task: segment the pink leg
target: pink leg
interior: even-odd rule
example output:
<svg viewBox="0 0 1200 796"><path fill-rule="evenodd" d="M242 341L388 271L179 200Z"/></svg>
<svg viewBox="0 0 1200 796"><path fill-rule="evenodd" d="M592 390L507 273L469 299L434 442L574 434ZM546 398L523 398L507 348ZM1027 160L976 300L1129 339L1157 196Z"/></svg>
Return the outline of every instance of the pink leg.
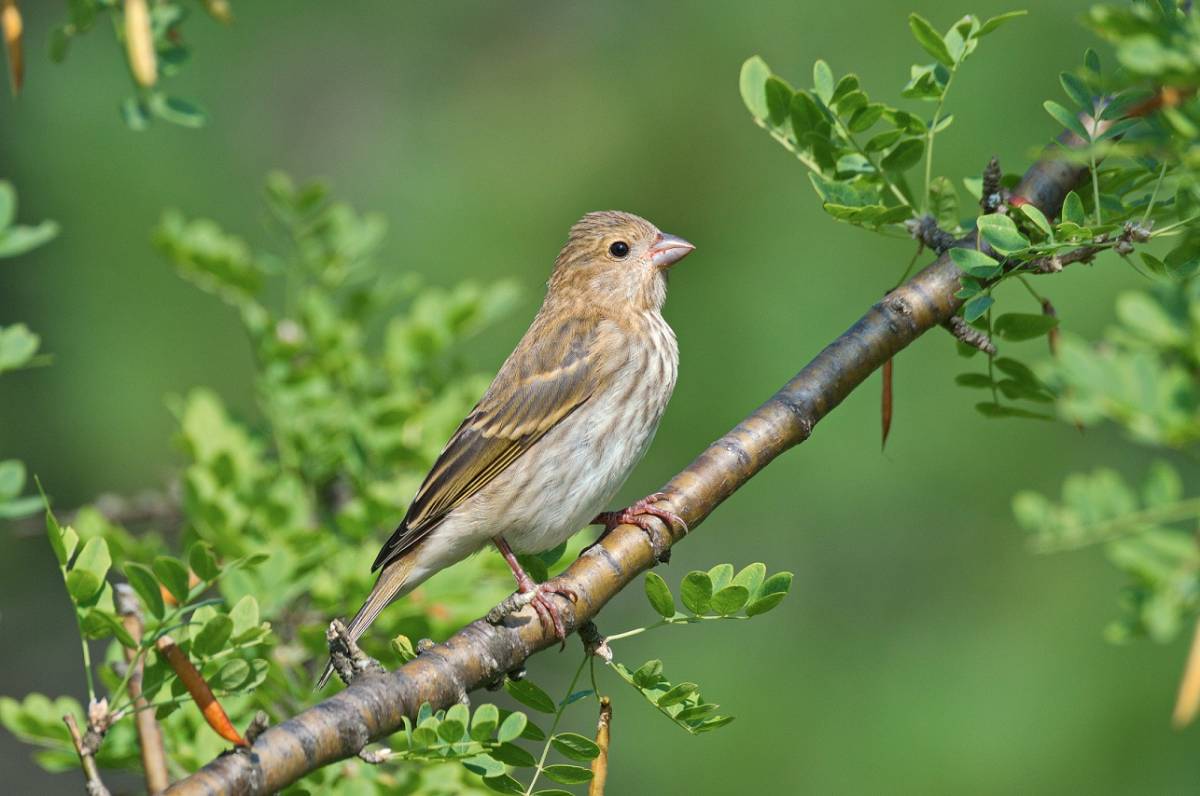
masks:
<svg viewBox="0 0 1200 796"><path fill-rule="evenodd" d="M511 548L502 537L496 536L493 541L510 567L516 581L518 592L522 594L532 593L531 602L544 628L552 630L565 649L566 643L566 632L559 608L548 596L553 595L562 596L574 602L578 599L575 592L567 588L554 586L550 583L536 584L522 568Z"/></svg>
<svg viewBox="0 0 1200 796"><path fill-rule="evenodd" d="M600 524L605 527L604 534L608 533L621 524L631 524L636 525L646 531L650 531L649 516L657 517L670 526L682 527L686 534L689 530L687 523L677 514L668 510L655 507L653 504L669 497L666 493L656 492L638 501L622 510L601 513L589 524Z"/></svg>

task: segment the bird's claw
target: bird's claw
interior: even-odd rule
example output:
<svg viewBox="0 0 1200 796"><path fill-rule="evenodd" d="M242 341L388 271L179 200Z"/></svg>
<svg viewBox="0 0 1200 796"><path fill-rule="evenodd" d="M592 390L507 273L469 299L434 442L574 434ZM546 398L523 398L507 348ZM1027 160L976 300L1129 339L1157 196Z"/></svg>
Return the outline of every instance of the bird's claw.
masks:
<svg viewBox="0 0 1200 796"><path fill-rule="evenodd" d="M601 513L594 519L592 524L600 524L604 526L603 536L622 524L632 524L649 533L651 529L650 516L660 519L670 527L682 528L685 534L690 531L687 522L675 512L655 506L654 504L668 499L669 495L662 492L655 492L622 510Z"/></svg>
<svg viewBox="0 0 1200 796"><path fill-rule="evenodd" d="M560 609L550 596L562 596L573 603L578 601L578 594L571 589L564 586L555 585L552 580L539 585L528 579L518 583L518 601L523 605L532 605L535 610L544 629L552 631L565 650L567 633Z"/></svg>

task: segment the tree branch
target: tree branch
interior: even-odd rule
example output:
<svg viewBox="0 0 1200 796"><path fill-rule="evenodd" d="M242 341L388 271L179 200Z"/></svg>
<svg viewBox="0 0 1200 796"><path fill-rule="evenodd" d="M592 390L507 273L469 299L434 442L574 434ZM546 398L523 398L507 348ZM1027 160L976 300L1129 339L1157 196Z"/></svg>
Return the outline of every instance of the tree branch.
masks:
<svg viewBox="0 0 1200 796"><path fill-rule="evenodd" d="M463 694L492 683L523 664L530 655L557 644L553 634L547 634L529 607L495 626L479 619L392 673L359 675L347 689L294 717L265 731L245 754L225 754L167 791L174 795L271 793L330 763L356 755L370 740L385 737L401 728L403 717L413 718L424 701L439 709L455 704ZM729 496L783 452L807 439L816 425L881 365L927 331L945 323L960 308L958 269L946 254L883 298L766 402L722 438L712 444L664 487L671 507L693 530ZM561 602L568 632L591 620L611 599L687 534L655 522L648 544L646 532L632 525L620 526L580 557L560 578L578 595L577 603ZM1013 193L1052 216L1057 215L1066 194L1080 183L1088 169L1061 159L1062 149L1051 146ZM975 245L973 235L958 245ZM1069 144L1069 132L1059 138Z"/></svg>

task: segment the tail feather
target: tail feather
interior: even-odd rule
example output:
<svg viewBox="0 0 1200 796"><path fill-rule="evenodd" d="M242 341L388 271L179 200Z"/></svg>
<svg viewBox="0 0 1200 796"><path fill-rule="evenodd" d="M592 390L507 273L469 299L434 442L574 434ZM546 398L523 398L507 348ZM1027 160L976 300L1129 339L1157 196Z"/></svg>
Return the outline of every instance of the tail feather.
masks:
<svg viewBox="0 0 1200 796"><path fill-rule="evenodd" d="M416 562L414 553L391 562L381 571L375 585L362 606L347 626L346 631L350 640L356 641L384 608L404 590ZM322 690L333 672L333 665L331 660L327 665L316 686L316 690Z"/></svg>

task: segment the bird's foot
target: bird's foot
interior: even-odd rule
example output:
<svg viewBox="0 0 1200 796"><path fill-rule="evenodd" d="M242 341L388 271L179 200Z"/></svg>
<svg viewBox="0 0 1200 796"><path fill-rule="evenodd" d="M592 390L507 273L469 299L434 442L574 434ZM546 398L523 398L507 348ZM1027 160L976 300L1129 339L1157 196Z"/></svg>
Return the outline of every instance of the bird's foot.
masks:
<svg viewBox="0 0 1200 796"><path fill-rule="evenodd" d="M544 628L553 631L556 638L560 640L563 650L566 645L566 631L560 608L553 600L552 596L562 596L573 603L578 601L578 595L572 590L564 586L556 585L553 580L538 584L527 576L518 580L518 593L520 601L533 606Z"/></svg>
<svg viewBox="0 0 1200 796"><path fill-rule="evenodd" d="M690 529L684 519L674 512L653 505L669 498L668 493L656 492L638 501L622 510L601 513L590 523L604 525L604 530L600 539L622 524L634 524L649 533L651 529L650 516L663 520L669 527L681 527L686 534Z"/></svg>

